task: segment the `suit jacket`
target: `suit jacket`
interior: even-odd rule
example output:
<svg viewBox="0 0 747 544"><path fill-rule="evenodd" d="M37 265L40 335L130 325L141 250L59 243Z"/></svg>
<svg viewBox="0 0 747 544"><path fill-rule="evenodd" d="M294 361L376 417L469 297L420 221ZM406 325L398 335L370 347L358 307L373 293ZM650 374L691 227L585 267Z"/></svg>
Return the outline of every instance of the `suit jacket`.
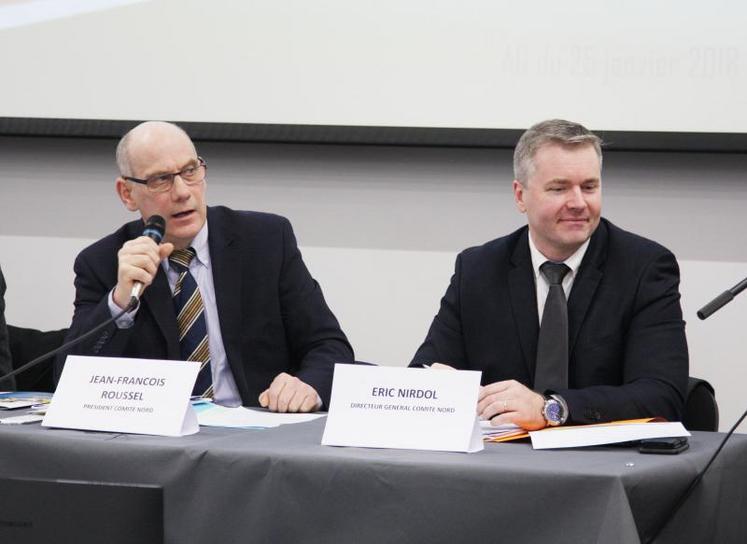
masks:
<svg viewBox="0 0 747 544"><path fill-rule="evenodd" d="M678 266L673 254L659 244L627 232L602 219L591 240L577 274L568 301L569 337L569 389L557 391L568 403L571 422L586 423L653 416L681 420L688 375L688 354L680 303ZM482 370L482 384L514 379L531 388L533 384L539 326L534 278L528 240L528 228L524 227L509 235L464 251L457 257L455 272L424 342L414 356L411 367L433 362L447 363L461 369Z"/></svg>
<svg viewBox="0 0 747 544"><path fill-rule="evenodd" d="M354 353L336 319L326 304L319 286L309 273L303 262L289 220L267 213L234 211L224 207L208 207L207 217L209 228L208 242L221 332L228 362L244 405L257 406L258 396L279 372L288 372L314 387L324 403L328 407L334 363L352 363ZM144 292L134 325L128 329L119 329L113 324L72 350L75 354L180 360L176 317L166 273L160 266L153 282ZM117 252L125 242L142 235L143 221L137 220L125 225L117 231L83 250L75 261L76 287L75 312L67 339L77 337L110 317L107 298L117 282ZM57 360L57 376L62 371L63 357Z"/></svg>
<svg viewBox="0 0 747 544"><path fill-rule="evenodd" d="M9 337L4 314L5 308L4 296L6 289L6 284L0 268L0 376L7 374L13 370L11 354L9 346ZM0 382L0 391L5 390L15 390L15 379L12 377Z"/></svg>

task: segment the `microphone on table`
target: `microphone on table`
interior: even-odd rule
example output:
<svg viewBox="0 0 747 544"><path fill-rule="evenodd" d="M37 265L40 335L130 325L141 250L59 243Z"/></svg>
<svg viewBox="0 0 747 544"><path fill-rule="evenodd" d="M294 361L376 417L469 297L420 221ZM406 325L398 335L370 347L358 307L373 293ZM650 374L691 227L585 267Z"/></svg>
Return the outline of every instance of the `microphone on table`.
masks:
<svg viewBox="0 0 747 544"><path fill-rule="evenodd" d="M704 306L697 312L697 316L702 320L704 320L717 311L722 307L733 300L735 296L742 292L747 286L747 278L746 278L733 287L725 291L719 295L710 302Z"/></svg>
<svg viewBox="0 0 747 544"><path fill-rule="evenodd" d="M651 533L653 536L646 540L646 544L651 544L660 534L698 486L704 476L737 428L747 416L747 409L727 433L703 469L700 470L690 484L679 497L674 505L664 518L662 518ZM703 307L697 312L697 316L702 320L704 320L732 300L747 287L747 278L746 278L730 289L722 293Z"/></svg>

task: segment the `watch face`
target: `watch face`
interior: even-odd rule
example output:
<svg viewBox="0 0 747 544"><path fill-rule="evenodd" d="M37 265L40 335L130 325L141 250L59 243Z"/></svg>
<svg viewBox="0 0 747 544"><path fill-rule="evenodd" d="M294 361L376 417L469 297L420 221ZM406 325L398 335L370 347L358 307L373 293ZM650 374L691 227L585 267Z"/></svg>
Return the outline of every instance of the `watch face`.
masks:
<svg viewBox="0 0 747 544"><path fill-rule="evenodd" d="M560 403L554 400L551 400L547 402L544 412L545 417L548 421L555 422L560 422L562 418L561 412L561 408Z"/></svg>

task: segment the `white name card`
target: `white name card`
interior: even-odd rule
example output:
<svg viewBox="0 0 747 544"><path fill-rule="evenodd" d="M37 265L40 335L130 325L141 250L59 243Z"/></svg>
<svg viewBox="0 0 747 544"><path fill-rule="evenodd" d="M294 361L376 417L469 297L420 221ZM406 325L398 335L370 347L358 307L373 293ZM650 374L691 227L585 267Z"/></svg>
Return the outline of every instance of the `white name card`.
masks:
<svg viewBox="0 0 747 544"><path fill-rule="evenodd" d="M476 371L461 371L383 367L336 364L329 412L322 441L322 445L470 452L480 451L484 448L476 410L481 374Z"/></svg>
<svg viewBox="0 0 747 544"><path fill-rule="evenodd" d="M195 362L99 357L68 356L58 386L41 425L48 427L171 436L182 436L196 433L199 429L196 417L189 400L200 366L200 362Z"/></svg>

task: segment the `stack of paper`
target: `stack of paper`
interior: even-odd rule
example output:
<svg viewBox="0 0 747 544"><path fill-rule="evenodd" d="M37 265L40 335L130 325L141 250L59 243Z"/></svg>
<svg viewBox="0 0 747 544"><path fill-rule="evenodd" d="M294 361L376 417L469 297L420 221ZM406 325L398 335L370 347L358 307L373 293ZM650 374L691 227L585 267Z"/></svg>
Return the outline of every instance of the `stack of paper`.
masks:
<svg viewBox="0 0 747 544"><path fill-rule="evenodd" d="M501 442L531 437L533 449L542 449L584 447L628 442L651 438L691 436L680 422L665 422L652 417L643 419L619 421L601 424L553 427L547 427L539 431L528 432L512 424L497 426L492 426L489 421L481 421L484 442Z"/></svg>
<svg viewBox="0 0 747 544"><path fill-rule="evenodd" d="M490 421L485 421L481 420L480 423L484 442L500 442L527 437L528 433L523 429L514 424L506 424L497 426L493 426Z"/></svg>
<svg viewBox="0 0 747 544"><path fill-rule="evenodd" d="M17 392L6 392L0 393L0 410L8 410L35 407L48 404L52 397L52 393L19 391Z"/></svg>

